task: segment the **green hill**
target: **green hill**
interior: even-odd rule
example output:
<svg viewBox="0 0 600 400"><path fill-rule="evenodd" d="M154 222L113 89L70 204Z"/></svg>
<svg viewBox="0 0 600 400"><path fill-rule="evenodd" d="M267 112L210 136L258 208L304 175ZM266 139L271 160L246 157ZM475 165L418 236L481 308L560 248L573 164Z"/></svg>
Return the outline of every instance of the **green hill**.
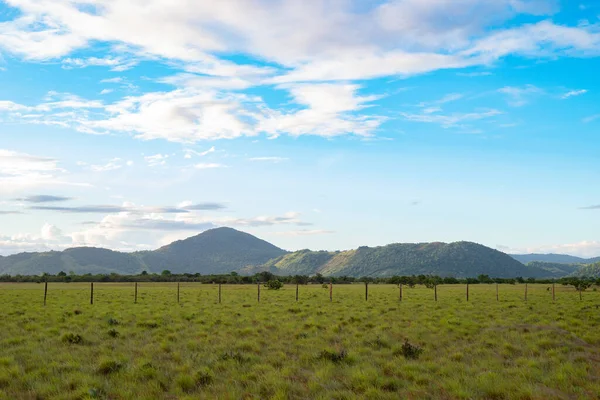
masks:
<svg viewBox="0 0 600 400"><path fill-rule="evenodd" d="M154 251L135 253L147 267L148 271L159 272L163 270L180 273L224 274L239 270L249 265L260 265L273 258L283 255L285 251L271 244L252 235L229 228L216 228L187 239L178 241Z"/></svg>
<svg viewBox="0 0 600 400"><path fill-rule="evenodd" d="M584 277L591 277L600 278L600 262L598 262L591 264L583 265L573 273L573 276Z"/></svg>
<svg viewBox="0 0 600 400"><path fill-rule="evenodd" d="M399 244L376 247L360 247L354 250L336 252L303 250L290 253L252 235L229 228L216 228L187 239L178 241L154 251L127 253L91 247L72 248L61 252L24 253L0 258L0 274L38 275L44 273L56 274L61 271L79 274L106 274L110 273L135 274L145 271L159 273L166 269L176 273L225 274L235 271L248 274L261 271L268 271L282 275L312 275L319 273L328 276L380 277L396 275L414 275L427 274L458 277L475 277L482 274L494 277L560 277L576 273L578 266L563 264L532 262L525 266L507 254L472 242Z"/></svg>
<svg viewBox="0 0 600 400"><path fill-rule="evenodd" d="M154 251L127 253L98 248L87 247L71 248L61 252L55 251L36 253L22 253L0 258L0 274L17 275L39 275L43 273L56 274L62 271L78 274L107 274L111 273L128 274L137 274L144 271L161 273L164 269L176 273L224 274L241 269L249 265L260 265L287 252L267 242L248 234L229 228L217 228L187 239L178 241Z"/></svg>
<svg viewBox="0 0 600 400"><path fill-rule="evenodd" d="M542 277L565 276L567 272L547 270L536 266L526 266L504 253L472 242L435 243L403 244L392 244L380 247L360 247L355 250L339 252L316 252L304 250L284 255L252 270L252 271L267 270L276 274L285 275L321 273L326 276L363 276L380 277L398 275L412 275L427 274L458 277L472 277L483 274L495 277Z"/></svg>

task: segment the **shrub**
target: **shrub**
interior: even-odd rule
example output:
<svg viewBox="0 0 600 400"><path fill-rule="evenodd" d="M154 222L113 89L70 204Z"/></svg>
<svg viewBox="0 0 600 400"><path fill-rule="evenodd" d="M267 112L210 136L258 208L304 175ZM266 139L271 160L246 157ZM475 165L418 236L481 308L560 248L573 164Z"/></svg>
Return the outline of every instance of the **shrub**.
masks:
<svg viewBox="0 0 600 400"><path fill-rule="evenodd" d="M422 354L423 350L420 346L413 345L406 340L405 341L401 348L400 353L402 355L407 359L418 359L421 354Z"/></svg>
<svg viewBox="0 0 600 400"><path fill-rule="evenodd" d="M250 360L241 353L236 351L227 351L221 355L221 360L227 361L228 360L234 360L240 363L244 363Z"/></svg>
<svg viewBox="0 0 600 400"><path fill-rule="evenodd" d="M284 286L282 282L276 279L271 279L273 280L269 280L264 286L268 288L270 290L278 290L282 288Z"/></svg>
<svg viewBox="0 0 600 400"><path fill-rule="evenodd" d="M343 361L348 357L348 353L347 350L343 349L339 351L324 350L320 352L318 358L321 359L327 360L335 363L339 363Z"/></svg>
<svg viewBox="0 0 600 400"><path fill-rule="evenodd" d="M119 332L114 329L112 329L107 332L110 337L115 338L119 336L120 334Z"/></svg>
<svg viewBox="0 0 600 400"><path fill-rule="evenodd" d="M205 386L209 385L213 382L214 378L214 374L213 373L210 369L206 368L204 368L196 373L196 381L198 386Z"/></svg>
<svg viewBox="0 0 600 400"><path fill-rule="evenodd" d="M99 364L98 371L100 373L104 375L106 375L117 372L123 369L124 367L125 366L121 363L113 360L105 360Z"/></svg>
<svg viewBox="0 0 600 400"><path fill-rule="evenodd" d="M62 335L62 341L69 344L80 344L84 341L83 340L82 336L78 334L69 333Z"/></svg>
<svg viewBox="0 0 600 400"><path fill-rule="evenodd" d="M119 321L113 318L109 318L108 323L111 326L119 325L120 323Z"/></svg>

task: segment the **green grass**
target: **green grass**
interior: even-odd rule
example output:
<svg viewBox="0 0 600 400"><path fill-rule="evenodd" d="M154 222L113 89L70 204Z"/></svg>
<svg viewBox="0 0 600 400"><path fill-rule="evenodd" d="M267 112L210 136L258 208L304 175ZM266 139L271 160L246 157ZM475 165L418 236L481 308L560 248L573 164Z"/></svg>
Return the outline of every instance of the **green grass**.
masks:
<svg viewBox="0 0 600 400"><path fill-rule="evenodd" d="M369 285L369 301L364 300L364 285L334 285L333 302L329 302L329 290L317 285L300 286L300 302L295 302L295 286L287 286L278 291L261 290L261 303L257 303L256 286L222 286L222 303L218 305L218 285L181 284L181 304L177 304L176 284L139 284L138 304L133 304L133 284L94 284L94 305L89 305L89 284L49 284L47 306L43 307L43 284L0 284L0 399L177 399L217 398L222 399L348 399L359 398L382 399L593 399L600 396L600 292L589 290L583 293L583 301L573 289L557 285L556 303L545 285L529 285L528 301L524 302L524 285L500 285L500 301L496 301L495 285L470 285L470 301L466 303L464 286L438 286L438 302L434 302L433 289L404 287L404 300L399 303L396 285Z"/></svg>

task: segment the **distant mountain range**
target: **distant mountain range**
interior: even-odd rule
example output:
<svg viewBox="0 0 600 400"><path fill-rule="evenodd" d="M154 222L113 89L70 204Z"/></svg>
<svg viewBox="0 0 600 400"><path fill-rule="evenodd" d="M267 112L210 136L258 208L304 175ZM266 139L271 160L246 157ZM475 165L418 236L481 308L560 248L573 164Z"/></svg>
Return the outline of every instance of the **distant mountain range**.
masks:
<svg viewBox="0 0 600 400"><path fill-rule="evenodd" d="M511 254L510 256L520 262L524 264L531 262L545 262L549 263L572 264L589 264L593 263L600 262L600 257L591 258L587 259L569 255L559 254Z"/></svg>
<svg viewBox="0 0 600 400"><path fill-rule="evenodd" d="M107 274L111 273L128 274L137 274L142 272L159 273L165 270L177 273L224 274L235 272L246 274L268 271L281 275L313 275L319 273L326 276L382 277L396 275L412 275L427 274L458 277L475 277L482 274L494 277L559 277L577 274L582 265L591 261L569 256L553 255L542 260L538 255L509 255L482 245L470 242L441 243L395 244L377 247L360 247L354 250L332 252L304 250L293 252L288 252L254 236L231 228L216 228L187 239L178 241L154 251L127 253L98 248L83 247L57 251L18 254L0 258L0 275L39 275L43 273L56 274L62 271L78 274ZM546 260L567 260L569 264ZM575 258L577 265L571 263Z"/></svg>

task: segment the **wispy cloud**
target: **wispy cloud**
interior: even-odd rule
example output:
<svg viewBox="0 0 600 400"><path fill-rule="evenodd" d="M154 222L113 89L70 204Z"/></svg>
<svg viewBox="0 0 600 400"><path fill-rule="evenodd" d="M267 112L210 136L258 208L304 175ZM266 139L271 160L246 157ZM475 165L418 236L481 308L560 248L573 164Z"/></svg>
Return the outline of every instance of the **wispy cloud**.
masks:
<svg viewBox="0 0 600 400"><path fill-rule="evenodd" d="M592 206L581 207L578 209L587 210L593 210L600 209L600 205L590 205Z"/></svg>
<svg viewBox="0 0 600 400"><path fill-rule="evenodd" d="M34 195L21 198L15 200L31 203L40 203L57 202L61 202L68 201L74 199L71 197L62 196L48 195Z"/></svg>
<svg viewBox="0 0 600 400"><path fill-rule="evenodd" d="M269 156L265 156L267 157L253 157L248 159L249 161L258 162L267 162L278 163L289 160L289 158L283 157Z"/></svg>
<svg viewBox="0 0 600 400"><path fill-rule="evenodd" d="M567 99L573 97L579 96L584 94L588 92L588 90L584 89L580 89L582 90L573 90L569 91L561 96L562 99Z"/></svg>
<svg viewBox="0 0 600 400"><path fill-rule="evenodd" d="M400 113L407 120L416 122L431 123L438 124L445 128L456 127L468 122L471 122L494 117L503 113L501 111L494 109L486 110L467 113L453 113L449 114L427 113L428 112L420 113L408 113L404 112Z"/></svg>
<svg viewBox="0 0 600 400"><path fill-rule="evenodd" d="M587 117L582 120L585 123L589 123L594 121L598 119L600 119L600 114L595 114L597 115L594 115Z"/></svg>
<svg viewBox="0 0 600 400"><path fill-rule="evenodd" d="M223 164L217 163L199 163L194 165L194 168L199 169L210 169L225 168L228 166Z"/></svg>
<svg viewBox="0 0 600 400"><path fill-rule="evenodd" d="M497 91L508 96L508 104L514 107L520 107L528 104L533 96L542 94L545 91L533 85L529 84L521 87L515 87L507 86L500 89Z"/></svg>

